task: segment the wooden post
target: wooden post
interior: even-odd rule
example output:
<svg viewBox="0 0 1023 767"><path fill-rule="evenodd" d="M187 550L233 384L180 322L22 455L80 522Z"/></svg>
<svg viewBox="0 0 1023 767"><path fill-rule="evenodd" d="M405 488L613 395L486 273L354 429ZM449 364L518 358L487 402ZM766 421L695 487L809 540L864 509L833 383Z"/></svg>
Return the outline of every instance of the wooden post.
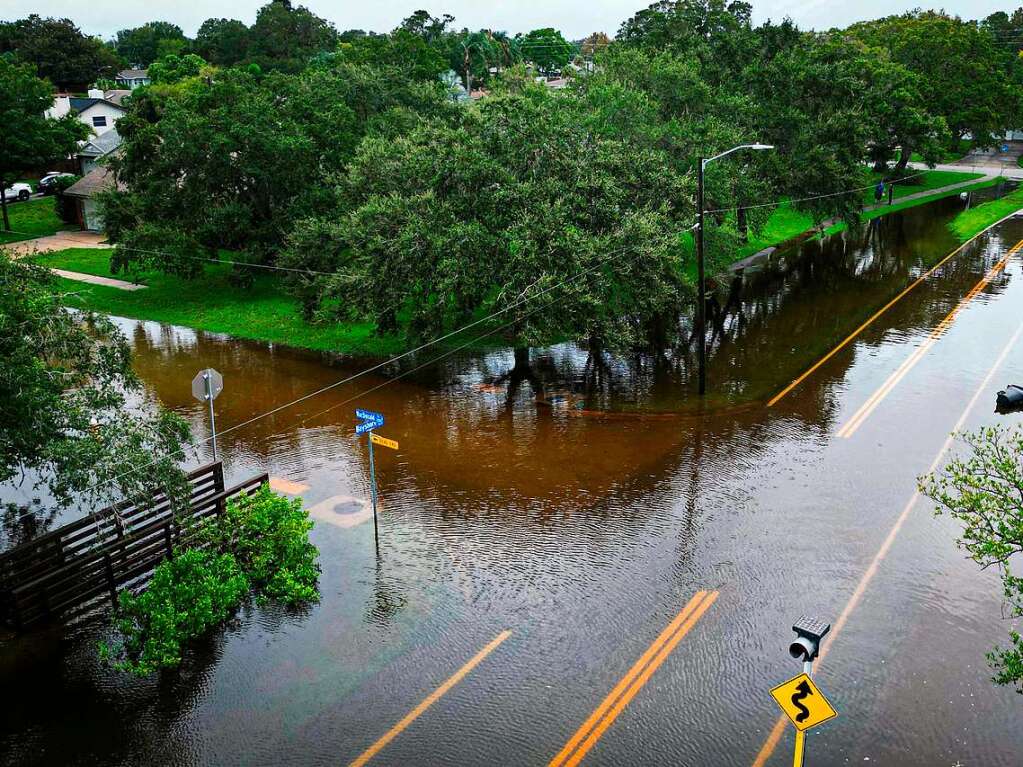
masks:
<svg viewBox="0 0 1023 767"><path fill-rule="evenodd" d="M104 559L104 564L112 605L116 610L117 604L117 594L116 583L114 577L112 563L109 553L105 553L103 557Z"/></svg>
<svg viewBox="0 0 1023 767"><path fill-rule="evenodd" d="M213 467L214 487L218 496L222 496L225 489L225 482L222 461L218 461ZM218 516L222 516L226 510L226 502L223 497L218 497L216 504L216 511Z"/></svg>

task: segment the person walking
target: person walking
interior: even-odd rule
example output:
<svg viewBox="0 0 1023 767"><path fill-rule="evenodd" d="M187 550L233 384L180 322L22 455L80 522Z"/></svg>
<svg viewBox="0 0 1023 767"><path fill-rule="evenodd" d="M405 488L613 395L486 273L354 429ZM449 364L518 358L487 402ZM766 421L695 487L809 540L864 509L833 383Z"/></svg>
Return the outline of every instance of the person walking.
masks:
<svg viewBox="0 0 1023 767"><path fill-rule="evenodd" d="M875 188L875 204L881 205L880 204L884 196L885 190L885 185L883 180L879 181Z"/></svg>

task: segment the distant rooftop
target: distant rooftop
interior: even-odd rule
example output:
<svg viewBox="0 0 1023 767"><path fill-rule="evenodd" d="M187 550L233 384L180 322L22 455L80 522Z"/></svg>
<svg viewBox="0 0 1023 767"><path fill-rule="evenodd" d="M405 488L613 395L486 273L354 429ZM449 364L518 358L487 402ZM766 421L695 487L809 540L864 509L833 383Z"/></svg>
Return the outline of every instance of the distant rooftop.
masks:
<svg viewBox="0 0 1023 767"><path fill-rule="evenodd" d="M117 79L131 80L134 79L146 79L148 76L148 69L127 69L120 71L117 75Z"/></svg>

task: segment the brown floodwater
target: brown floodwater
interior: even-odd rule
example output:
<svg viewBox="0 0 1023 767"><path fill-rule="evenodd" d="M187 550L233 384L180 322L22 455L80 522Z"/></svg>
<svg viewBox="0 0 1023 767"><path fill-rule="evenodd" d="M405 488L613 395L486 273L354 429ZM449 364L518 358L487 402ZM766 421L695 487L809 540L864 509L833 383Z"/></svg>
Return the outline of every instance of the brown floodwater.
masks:
<svg viewBox="0 0 1023 767"><path fill-rule="evenodd" d="M877 220L860 231L791 247L745 275L715 334L705 400L695 397L690 360L596 355L570 343L517 354L510 349L456 353L394 381L432 358L429 351L240 428L232 427L344 378L371 364L145 322L117 320L133 343L137 369L152 395L190 420L200 440L209 426L188 385L197 371L210 365L223 373L226 387L216 403L221 449L230 479L263 471L305 486L323 566L321 603L298 614L250 604L228 628L191 649L181 669L146 680L130 679L99 664L94 645L108 631L102 619L0 640L0 676L12 702L0 723L0 764L345 764L352 761L501 631L512 631L499 648L373 758L371 765L546 764L697 590L716 590L720 596L590 751L584 764L750 765L778 716L767 690L800 670L786 653L790 623L804 611L835 622L954 425L1003 350L1010 349L995 378L966 416L965 427L1020 420L993 414L994 392L1012 380L1023 383L1023 353L1009 343L1023 318L1023 264L1015 255L848 439L837 432L1023 234L1023 221L1011 219L966 248L771 408L768 401L956 245L945 224L966 202L952 198ZM1017 765L1023 752L1023 717L1018 695L991 685L982 653L1008 636L994 573L981 573L954 548L956 526L920 502L906 521L816 676L841 715L809 736L812 764ZM355 406L381 411L388 420L379 433L400 443L399 451L376 449L381 504L379 557L367 515L349 513L369 496L366 444L354 435ZM768 764L786 764L791 735L788 731ZM4 487L0 499L23 503L31 491ZM73 510L49 518L52 525L81 512ZM188 462L209 459L204 443Z"/></svg>

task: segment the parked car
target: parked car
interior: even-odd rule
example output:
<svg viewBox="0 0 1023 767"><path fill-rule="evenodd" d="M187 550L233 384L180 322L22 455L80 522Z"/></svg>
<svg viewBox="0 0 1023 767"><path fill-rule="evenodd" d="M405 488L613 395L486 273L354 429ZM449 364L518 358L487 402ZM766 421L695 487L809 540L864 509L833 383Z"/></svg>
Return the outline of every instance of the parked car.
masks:
<svg viewBox="0 0 1023 767"><path fill-rule="evenodd" d="M38 187L41 192L47 195L56 192L56 181L61 178L66 177L74 177L74 175L66 172L48 172L39 182Z"/></svg>
<svg viewBox="0 0 1023 767"><path fill-rule="evenodd" d="M32 193L32 187L27 183L19 182L13 184L4 190L4 195L7 201L11 201L18 200L23 201L28 200Z"/></svg>

